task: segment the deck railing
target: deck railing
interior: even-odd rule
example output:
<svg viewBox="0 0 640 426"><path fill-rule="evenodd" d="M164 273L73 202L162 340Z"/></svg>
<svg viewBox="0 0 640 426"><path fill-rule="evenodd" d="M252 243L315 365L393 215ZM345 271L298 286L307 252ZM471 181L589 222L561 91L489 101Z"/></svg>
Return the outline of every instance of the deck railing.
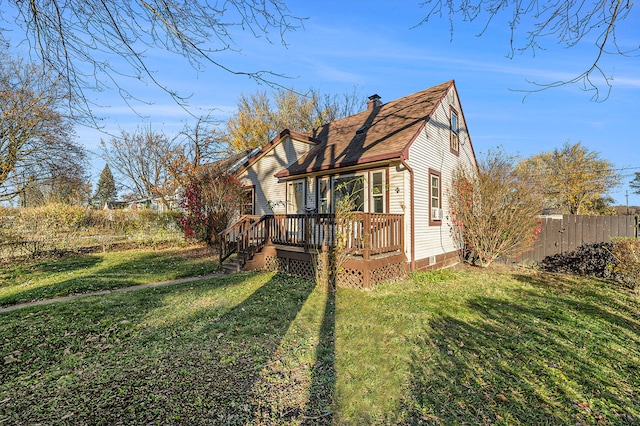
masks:
<svg viewBox="0 0 640 426"><path fill-rule="evenodd" d="M357 212L350 215L351 217L345 220L338 221L334 214L310 214L276 215L265 217L270 241L275 244L303 247L307 250L335 246L337 240L340 240L344 250L355 255L360 255L367 260L372 255L403 250L403 214L386 214L364 213Z"/></svg>
<svg viewBox="0 0 640 426"><path fill-rule="evenodd" d="M268 242L279 245L300 247L307 251L334 247L339 240L343 250L353 255L360 256L367 261L374 255L404 250L404 231L403 214L380 214L355 212L347 220L337 220L334 214L308 214L266 215L258 219L256 216L246 216L224 231L220 233L221 245L220 262L237 252L240 266L248 260Z"/></svg>
<svg viewBox="0 0 640 426"><path fill-rule="evenodd" d="M253 223L261 219L260 216L248 215L244 215L240 219L224 230L219 233L220 241L220 263L221 263L230 256L238 251L238 242L239 236L243 234L251 225Z"/></svg>

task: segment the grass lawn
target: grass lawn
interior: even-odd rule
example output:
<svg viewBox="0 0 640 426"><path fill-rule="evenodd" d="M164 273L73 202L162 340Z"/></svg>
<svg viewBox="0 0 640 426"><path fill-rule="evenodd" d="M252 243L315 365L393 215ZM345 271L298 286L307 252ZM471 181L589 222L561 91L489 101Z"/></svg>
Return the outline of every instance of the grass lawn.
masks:
<svg viewBox="0 0 640 426"><path fill-rule="evenodd" d="M70 302L36 307L0 314L0 424L386 424L640 424L640 298L599 280L510 272L463 270L421 275L369 291L339 289L335 295L308 281L266 273L242 274L134 292L87 297Z"/></svg>
<svg viewBox="0 0 640 426"><path fill-rule="evenodd" d="M211 273L218 269L218 257L210 247L195 247L164 249L160 250L144 249L101 253L0 266L0 307L25 302L94 291L119 288Z"/></svg>

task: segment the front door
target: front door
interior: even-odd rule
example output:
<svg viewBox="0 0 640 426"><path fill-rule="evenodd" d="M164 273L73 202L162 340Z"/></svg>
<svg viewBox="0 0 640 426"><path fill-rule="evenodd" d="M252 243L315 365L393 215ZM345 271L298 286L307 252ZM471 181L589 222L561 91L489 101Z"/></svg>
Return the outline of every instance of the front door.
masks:
<svg viewBox="0 0 640 426"><path fill-rule="evenodd" d="M287 214L303 214L305 211L305 200L304 179L299 181L290 182L288 183L287 206Z"/></svg>

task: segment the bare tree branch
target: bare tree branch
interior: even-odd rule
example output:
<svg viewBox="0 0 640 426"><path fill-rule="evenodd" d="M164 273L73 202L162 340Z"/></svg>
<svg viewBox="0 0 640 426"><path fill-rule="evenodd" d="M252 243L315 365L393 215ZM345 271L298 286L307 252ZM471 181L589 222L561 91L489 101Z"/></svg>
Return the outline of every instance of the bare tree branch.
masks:
<svg viewBox="0 0 640 426"><path fill-rule="evenodd" d="M187 107L189 95L181 93L163 83L158 77L157 72L149 68L147 55L150 49L159 48L184 59L198 71L208 64L236 75L243 75L255 81L278 87L277 79L283 75L269 70L236 70L226 65L216 58L217 53L236 49L233 37L245 31L272 44L271 32L276 32L284 45L284 34L299 27L301 20L291 15L283 0L230 0L210 3L197 0L153 0L125 1L101 0L90 2L82 0L7 0L15 13L15 23L23 30L32 55L58 73L74 95L69 101L69 106L79 118L98 124L91 113L96 104L88 96L88 91L100 91L116 88L127 103L136 98L126 87L124 79L131 78L149 82L166 92L181 106ZM1 17L7 21L11 18Z"/></svg>
<svg viewBox="0 0 640 426"><path fill-rule="evenodd" d="M594 92L592 99L598 101L608 99L613 83L613 76L608 74L601 65L605 55L637 56L640 49L640 43L636 41L629 50L622 47L617 36L617 29L629 15L634 4L633 0L610 0L588 4L581 0L458 0L429 0L419 4L428 11L417 26L426 24L431 18L441 17L445 12L448 16L452 38L454 27L454 18L459 15L463 21L472 22L481 19L487 19L479 35L482 36L499 15L510 13L507 23L510 30L510 59L517 53L529 51L534 55L539 51L544 49L543 40L551 39L568 48L585 43L593 43L595 54L583 72L572 78L549 83L529 82L538 88L531 90L516 90L527 93L532 93L568 84L580 84L583 90ZM603 85L606 89L606 94L601 93Z"/></svg>

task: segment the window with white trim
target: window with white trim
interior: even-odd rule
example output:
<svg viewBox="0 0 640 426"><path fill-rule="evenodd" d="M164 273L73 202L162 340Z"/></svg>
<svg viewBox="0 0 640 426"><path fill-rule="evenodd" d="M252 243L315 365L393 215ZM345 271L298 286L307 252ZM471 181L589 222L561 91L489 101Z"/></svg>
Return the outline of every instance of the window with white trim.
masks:
<svg viewBox="0 0 640 426"><path fill-rule="evenodd" d="M323 177L318 179L318 213L322 214L331 212L331 177Z"/></svg>
<svg viewBox="0 0 640 426"><path fill-rule="evenodd" d="M385 173L382 171L376 171L371 173L370 187L371 189L371 211L374 213L385 213L385 197L386 193L385 188Z"/></svg>
<svg viewBox="0 0 640 426"><path fill-rule="evenodd" d="M451 128L450 149L452 153L458 155L459 151L459 133L458 118L457 114L455 110L451 109L450 124Z"/></svg>
<svg viewBox="0 0 640 426"><path fill-rule="evenodd" d="M255 211L254 207L255 203L254 204L255 196L255 191L253 187L248 187L250 188L245 188L245 199L242 208L242 214L247 215L253 215Z"/></svg>
<svg viewBox="0 0 640 426"><path fill-rule="evenodd" d="M364 211L364 176L360 175L349 175L347 176L342 176L334 177L333 182L333 192L334 212L335 210L335 206L337 205L349 197L353 203L353 211Z"/></svg>
<svg viewBox="0 0 640 426"><path fill-rule="evenodd" d="M429 221L430 225L441 225L442 221L442 200L441 173L431 169L429 169L429 215L430 213Z"/></svg>

